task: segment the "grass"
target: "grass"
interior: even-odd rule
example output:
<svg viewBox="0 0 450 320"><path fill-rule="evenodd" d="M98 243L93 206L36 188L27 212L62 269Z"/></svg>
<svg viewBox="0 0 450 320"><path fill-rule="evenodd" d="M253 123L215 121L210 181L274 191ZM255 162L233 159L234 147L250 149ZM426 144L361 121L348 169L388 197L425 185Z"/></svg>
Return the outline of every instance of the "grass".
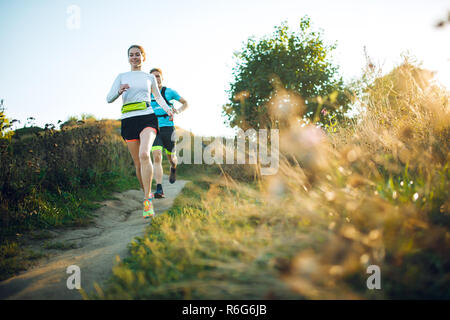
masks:
<svg viewBox="0 0 450 320"><path fill-rule="evenodd" d="M113 275L106 285L87 298L114 299L450 299L450 293L450 209L450 177L449 162L450 120L448 92L423 78L421 70L406 62L384 77L378 77L364 88L364 93L359 102L364 110L351 125L336 125L330 132L311 125L300 126L290 119L284 119L287 127L280 131L280 166L277 174L272 176L257 176L253 167L237 166L179 165L178 178L190 180L167 213L155 218L142 237L137 237L130 245L130 256L113 269ZM369 290L366 285L367 269L371 264L381 267L382 290ZM17 247L9 242L2 250L4 259L14 258ZM81 211L86 210L74 195L64 195ZM284 97L273 97L279 101Z"/></svg>
<svg viewBox="0 0 450 320"><path fill-rule="evenodd" d="M125 176L112 174L108 174L108 177L103 180L104 183L100 186L92 186L73 194L65 193L60 195L54 194L44 194L39 197L41 204L40 210L42 217L38 223L29 223L28 225L12 228L8 230L3 230L4 237L0 249L1 254L0 281L8 278L26 269L35 264L38 259L46 256L46 254L33 252L24 248L23 235L30 235L31 240L44 241L42 240L50 240L52 236L49 230L62 229L69 227L79 227L89 225L93 219L93 211L101 206L98 202L112 198L112 193L117 192L122 192L131 189L135 189L139 188L139 184L135 176L131 175ZM43 249L48 250L52 249L61 250L67 250L75 248L75 244L55 243L47 241L43 245Z"/></svg>
<svg viewBox="0 0 450 320"><path fill-rule="evenodd" d="M424 85L419 70L405 64L366 88L366 94L362 102L366 108L352 126L337 126L335 131L326 133L310 124L304 127L291 126L280 133L280 165L278 173L272 176L242 179L242 167L235 166L222 171L217 168L192 165L178 171L190 180L167 214L158 216L143 236L135 239L130 246L131 256L115 267L109 283L89 298L115 299L450 299L450 259L449 222L450 176L448 156L450 150L448 93L431 84ZM366 285L368 265L378 265L381 271L382 290L369 290Z"/></svg>
<svg viewBox="0 0 450 320"><path fill-rule="evenodd" d="M65 250L76 249L77 247L78 246L74 243L53 242L45 242L43 246L44 249L49 250Z"/></svg>
<svg viewBox="0 0 450 320"><path fill-rule="evenodd" d="M22 271L23 271L36 264L37 260L38 260L46 256L43 252L35 252L31 250L21 248L19 243L16 241L4 241L0 246L0 281L4 280Z"/></svg>
<svg viewBox="0 0 450 320"><path fill-rule="evenodd" d="M25 232L42 229L75 226L83 226L87 225L91 222L93 217L91 213L102 206L97 202L110 199L113 192L122 192L131 189L138 189L139 185L135 176L130 172L127 176L117 172L115 173L107 173L101 177L102 183L95 185L91 185L85 188L70 192L60 192L58 193L46 192L35 195L33 200L37 201L38 205L38 211L34 214L38 217L31 219L20 225L13 225L8 228L2 228L2 235L4 238L13 237L20 232Z"/></svg>
<svg viewBox="0 0 450 320"><path fill-rule="evenodd" d="M50 239L54 237L48 230L41 230L43 231L38 231L30 234L30 239L33 240L46 240Z"/></svg>
<svg viewBox="0 0 450 320"><path fill-rule="evenodd" d="M296 224L289 224L277 218L268 225L255 209L259 210L259 204L253 193L257 192L254 186L248 186L243 190L230 190L225 182L220 186L211 174L197 177L185 186L182 192L176 199L173 206L167 213L156 218L144 237L136 239L131 246L131 255L122 266L115 268L112 283L105 292L101 291L97 297L113 299L263 299L271 298L286 299L299 299L298 295L293 292L287 284L279 281L277 275L285 266L287 259L297 251L314 244L306 241L304 234L307 230L308 223L305 219ZM243 215L242 208L246 208Z"/></svg>
<svg viewBox="0 0 450 320"><path fill-rule="evenodd" d="M101 206L98 202L111 198L113 192L120 192L131 189L139 189L139 184L135 176L134 169L125 144L117 134L118 123L113 121L91 121L85 124L58 131L54 130L44 130L18 139L0 140L2 161L1 166L2 183L0 187L0 224L0 247L4 252L0 274L0 279L4 279L25 268L39 256L23 249L25 244L25 238L33 240L47 240L52 237L48 230L89 225L93 219L93 211ZM72 248L70 245L47 242L43 248L65 250Z"/></svg>

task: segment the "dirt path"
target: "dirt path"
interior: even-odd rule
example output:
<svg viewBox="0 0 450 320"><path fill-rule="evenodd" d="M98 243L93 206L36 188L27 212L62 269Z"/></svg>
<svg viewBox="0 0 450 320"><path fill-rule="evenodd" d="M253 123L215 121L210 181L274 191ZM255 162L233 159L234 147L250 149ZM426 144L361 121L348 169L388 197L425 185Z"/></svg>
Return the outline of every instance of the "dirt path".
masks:
<svg viewBox="0 0 450 320"><path fill-rule="evenodd" d="M80 266L81 276L81 287L88 292L93 291L95 281L100 285L111 276L113 265L117 263L117 255L122 259L128 255L127 245L132 241L134 237L143 235L145 227L150 223L142 218L142 207L143 191L131 190L113 195L119 200L110 200L103 202L104 206L96 211L95 223L90 227L59 231L50 242L68 245L73 245L74 249L59 251L52 250L50 258L43 259L37 266L19 275L15 276L0 283L0 299L82 299L81 293L77 289L69 290L66 283L69 276L66 272L68 266L75 265ZM164 176L163 184L166 198L154 200L155 214L161 214L172 206L174 199L185 185L186 181L178 180L173 184L169 184L168 177ZM31 249L42 248L44 241L35 241L29 244Z"/></svg>

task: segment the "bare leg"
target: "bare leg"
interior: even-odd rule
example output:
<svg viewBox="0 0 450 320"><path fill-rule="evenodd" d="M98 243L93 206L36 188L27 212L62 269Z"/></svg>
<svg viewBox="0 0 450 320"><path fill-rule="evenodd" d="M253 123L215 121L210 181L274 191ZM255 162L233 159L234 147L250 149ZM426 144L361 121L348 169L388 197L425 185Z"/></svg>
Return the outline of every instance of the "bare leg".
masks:
<svg viewBox="0 0 450 320"><path fill-rule="evenodd" d="M167 156L172 168L176 168L177 166L177 159L176 154L175 152L171 154L167 154Z"/></svg>
<svg viewBox="0 0 450 320"><path fill-rule="evenodd" d="M139 158L139 154L140 142L139 140L135 140L133 141L127 141L127 145L135 166L136 174L138 180L140 184L142 189L144 190L141 173L141 166Z"/></svg>
<svg viewBox="0 0 450 320"><path fill-rule="evenodd" d="M176 153L171 153L173 154L167 155L170 163L171 165L169 180L169 181L172 185L176 180L176 172L177 160Z"/></svg>
<svg viewBox="0 0 450 320"><path fill-rule="evenodd" d="M151 153L153 154L154 168L154 177L157 184L162 184L163 175L162 160L162 154L161 150L155 150Z"/></svg>
<svg viewBox="0 0 450 320"><path fill-rule="evenodd" d="M153 174L153 167L150 156L150 150L156 136L154 129L150 128L145 128L140 134L140 139L139 158L141 166L141 173L143 185L144 192L144 196L146 199L150 198L151 190L151 185Z"/></svg>

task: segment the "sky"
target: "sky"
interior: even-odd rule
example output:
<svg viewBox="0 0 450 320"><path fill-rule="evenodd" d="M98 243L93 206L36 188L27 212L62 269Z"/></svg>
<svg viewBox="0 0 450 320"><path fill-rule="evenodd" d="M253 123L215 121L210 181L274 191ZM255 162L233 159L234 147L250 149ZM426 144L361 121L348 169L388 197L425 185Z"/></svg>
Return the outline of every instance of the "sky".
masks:
<svg viewBox="0 0 450 320"><path fill-rule="evenodd" d="M222 105L227 103L227 90L232 79L233 53L240 50L250 36L260 37L272 33L275 27L285 20L295 30L303 16L309 15L314 30L321 30L327 44L337 43L337 49L332 52L332 60L346 81L360 77L365 64L364 45L373 62L382 66L385 74L401 62L401 54L409 52L427 69L437 72L437 80L450 89L450 26L438 29L434 25L446 17L450 9L448 0L317 0L313 1L293 0L138 0L128 1L106 0L52 0L0 0L0 98L4 100L7 118L21 120L20 127L27 123L27 117L35 117L34 123L41 126L84 114L92 114L97 118L120 119L121 98L109 105L105 99L116 76L131 69L127 59L127 49L132 44L142 45L148 55L141 71L148 71L154 67L162 68L165 85L174 89L189 102L189 109L175 117L175 124L198 135L231 136L234 131L227 127L221 114Z"/></svg>

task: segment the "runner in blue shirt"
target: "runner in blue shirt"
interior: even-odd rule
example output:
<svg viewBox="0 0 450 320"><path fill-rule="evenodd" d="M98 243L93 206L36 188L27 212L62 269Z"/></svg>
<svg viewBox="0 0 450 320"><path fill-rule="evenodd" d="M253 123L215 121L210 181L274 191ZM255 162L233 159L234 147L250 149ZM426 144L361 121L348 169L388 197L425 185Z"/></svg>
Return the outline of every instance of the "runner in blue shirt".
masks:
<svg viewBox="0 0 450 320"><path fill-rule="evenodd" d="M175 129L173 121L173 117L169 116L166 112L156 101L152 95L151 105L157 117L160 130L155 139L152 147L152 151L154 162L154 175L157 185L154 195L155 198L164 198L164 195L162 185L163 172L162 163L162 150L164 149L171 166L169 180L170 183L174 183L176 179L176 172L177 160L175 147L176 135ZM179 113L187 109L188 105L187 101L174 90L163 86L162 83L163 79L161 69L157 68L153 68L149 73L155 76L160 91L162 96L166 101L169 106L173 109L174 113ZM172 102L174 100L179 101L182 105L179 109L175 109Z"/></svg>

